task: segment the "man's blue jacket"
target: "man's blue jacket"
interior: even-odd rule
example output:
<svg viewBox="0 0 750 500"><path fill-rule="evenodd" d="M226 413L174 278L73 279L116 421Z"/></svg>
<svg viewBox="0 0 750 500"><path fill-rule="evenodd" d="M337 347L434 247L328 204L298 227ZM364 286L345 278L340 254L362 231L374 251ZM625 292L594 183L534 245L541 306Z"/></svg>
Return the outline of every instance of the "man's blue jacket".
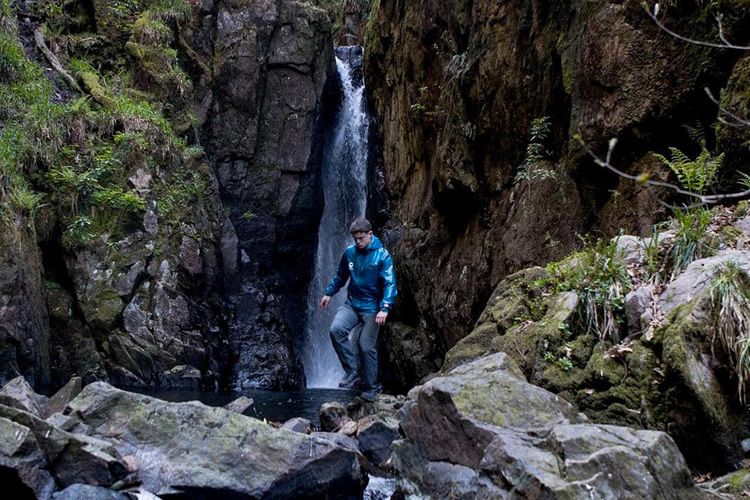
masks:
<svg viewBox="0 0 750 500"><path fill-rule="evenodd" d="M329 296L335 295L347 281L351 279L348 289L348 297L347 304L357 311L365 313L374 313L380 311L389 312L397 293L396 281L391 256L377 237L373 236L370 244L364 250L358 250L354 244L347 248L342 257L335 276L331 280L324 293Z"/></svg>

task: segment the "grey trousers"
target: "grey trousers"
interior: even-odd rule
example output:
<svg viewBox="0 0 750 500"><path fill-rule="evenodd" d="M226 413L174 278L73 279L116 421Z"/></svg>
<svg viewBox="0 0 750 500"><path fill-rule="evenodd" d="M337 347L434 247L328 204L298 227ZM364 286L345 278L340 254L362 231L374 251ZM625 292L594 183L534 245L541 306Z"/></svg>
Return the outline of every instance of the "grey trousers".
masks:
<svg viewBox="0 0 750 500"><path fill-rule="evenodd" d="M345 380L350 381L356 381L361 378L365 391L375 388L378 370L377 347L378 332L380 327L375 322L376 313L364 313L358 312L345 303L338 309L329 331L333 346L346 373ZM355 329L350 343L349 335ZM361 323L361 329L357 328Z"/></svg>

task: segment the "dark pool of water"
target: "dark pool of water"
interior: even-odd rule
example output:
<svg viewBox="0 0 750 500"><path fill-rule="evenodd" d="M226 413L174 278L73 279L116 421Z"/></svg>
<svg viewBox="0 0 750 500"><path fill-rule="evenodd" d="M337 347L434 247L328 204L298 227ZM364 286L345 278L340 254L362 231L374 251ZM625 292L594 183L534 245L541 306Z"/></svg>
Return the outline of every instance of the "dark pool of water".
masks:
<svg viewBox="0 0 750 500"><path fill-rule="evenodd" d="M345 405L360 393L351 391L331 389L305 389L298 391L283 391L247 390L240 392L224 392L178 391L139 391L137 392L171 402L199 401L209 406L223 406L241 396L245 396L254 400L254 406L244 413L247 415L276 422L283 422L295 417L302 417L311 421L315 426L319 426L318 411L322 404L328 402L339 402Z"/></svg>

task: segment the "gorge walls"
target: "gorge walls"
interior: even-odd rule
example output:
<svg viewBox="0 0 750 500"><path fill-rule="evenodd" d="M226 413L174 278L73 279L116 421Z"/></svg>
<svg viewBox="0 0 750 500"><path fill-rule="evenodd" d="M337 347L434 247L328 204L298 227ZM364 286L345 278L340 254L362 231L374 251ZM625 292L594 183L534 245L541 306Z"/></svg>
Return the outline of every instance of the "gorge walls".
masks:
<svg viewBox="0 0 750 500"><path fill-rule="evenodd" d="M123 386L177 388L295 388L305 383L294 332L301 328L322 206L320 176L324 126L324 94L334 73L331 27L325 12L304 1L135 2L124 5L82 0L40 10L35 3L15 2L0 14L0 48L4 70L0 90L10 104L2 111L2 242L3 266L0 275L0 355L3 381L22 374L39 384L61 384L74 374ZM62 70L41 72L54 59ZM42 55L37 39L53 54ZM26 142L11 133L24 129Z"/></svg>
<svg viewBox="0 0 750 500"><path fill-rule="evenodd" d="M683 126L707 129L708 142L712 141L711 125L718 112L702 90L709 86L717 95L742 53L709 49L680 41L657 28L639 1L611 2L464 1L428 0L421 2L382 0L374 3L366 34L366 79L380 123L386 186L391 212L387 228L399 280L398 322L392 325L384 347L388 365L382 371L391 386L406 389L439 365L444 352L468 333L496 283L510 272L564 257L579 245L578 235L590 232L612 237L619 229L642 234L667 213L658 197L667 199L668 193L650 193L595 165L576 140L577 135L599 154L605 154L609 138L619 138L613 162L629 173L648 172L656 178L667 178L667 170L650 152L674 145L695 156L700 150ZM666 22L696 38L716 38L716 29L711 14L692 4L668 9ZM742 44L743 11L728 4L723 10L726 35ZM533 122L546 117L550 129L542 138L530 139ZM527 154L529 144L538 145L535 158Z"/></svg>

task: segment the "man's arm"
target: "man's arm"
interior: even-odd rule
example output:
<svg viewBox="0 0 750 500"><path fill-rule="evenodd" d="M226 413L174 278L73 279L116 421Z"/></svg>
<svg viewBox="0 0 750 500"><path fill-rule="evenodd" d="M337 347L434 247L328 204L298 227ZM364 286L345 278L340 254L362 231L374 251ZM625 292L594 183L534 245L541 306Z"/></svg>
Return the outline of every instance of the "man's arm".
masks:
<svg viewBox="0 0 750 500"><path fill-rule="evenodd" d="M346 253L344 253L340 261L336 274L330 281L325 291L322 299L320 305L323 309L327 308L331 297L337 293L350 277L350 273L348 265L348 261L346 257Z"/></svg>
<svg viewBox="0 0 750 500"><path fill-rule="evenodd" d="M397 294L396 280L391 255L387 253L381 264L379 277L383 290L383 297L380 302L379 306L380 310L376 316L376 323L381 326L385 324L388 313L389 313Z"/></svg>

